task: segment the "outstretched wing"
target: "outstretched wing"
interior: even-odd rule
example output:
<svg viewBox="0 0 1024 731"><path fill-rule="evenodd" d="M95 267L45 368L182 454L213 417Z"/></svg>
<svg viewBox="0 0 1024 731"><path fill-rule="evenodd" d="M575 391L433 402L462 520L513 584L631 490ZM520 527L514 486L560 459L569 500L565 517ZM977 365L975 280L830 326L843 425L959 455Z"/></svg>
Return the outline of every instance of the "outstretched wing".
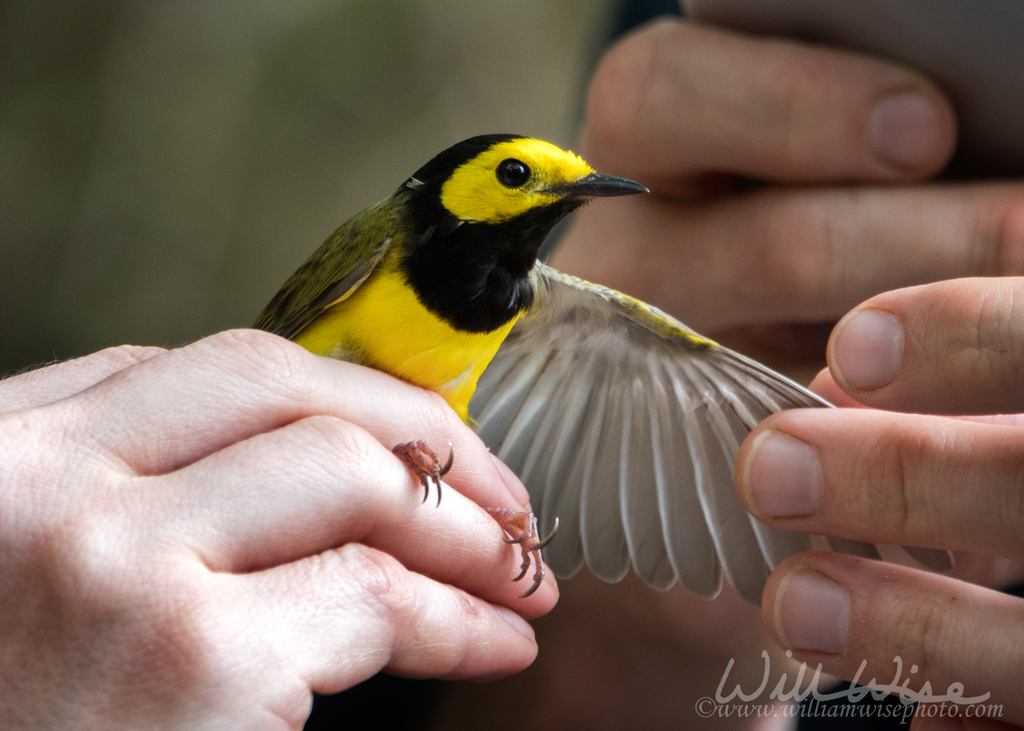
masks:
<svg viewBox="0 0 1024 731"><path fill-rule="evenodd" d="M777 411L797 407L832 407L828 402L757 362L703 338L660 311L613 290L592 285L539 264L534 272L535 301L528 314L518 322L481 379L469 409L483 440L526 483L544 535L559 517L560 529L544 555L556 575L570 577L585 563L597 576L608 581L621 581L632 562L635 572L650 586L665 590L678 579L696 593L713 597L720 589L722 572L743 596L757 604L770 570L787 556L812 548L811 536L770 529L747 514L735 494L733 468L740 443L759 421ZM878 557L873 546L844 539L836 549ZM944 567L946 552L925 552L914 558Z"/></svg>
<svg viewBox="0 0 1024 731"><path fill-rule="evenodd" d="M379 204L354 216L339 227L286 282L259 316L253 327L292 339L328 307L348 296L360 286L380 262L391 243L392 237L389 209L385 204Z"/></svg>

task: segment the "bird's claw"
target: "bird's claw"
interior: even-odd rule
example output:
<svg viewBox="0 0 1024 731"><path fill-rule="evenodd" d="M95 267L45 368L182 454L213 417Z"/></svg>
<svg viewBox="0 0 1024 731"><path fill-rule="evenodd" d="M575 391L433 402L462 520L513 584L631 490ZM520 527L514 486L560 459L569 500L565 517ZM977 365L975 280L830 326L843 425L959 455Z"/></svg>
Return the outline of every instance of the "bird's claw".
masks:
<svg viewBox="0 0 1024 731"><path fill-rule="evenodd" d="M544 567L539 551L549 544L558 528L558 518L549 534L543 539L538 538L537 520L532 512L515 510L504 508L487 508L488 512L492 515L508 536L504 539L506 543L519 545L522 553L521 573L512 580L516 582L524 579L532 563L534 567L533 584L520 598L529 597L539 588L545 576Z"/></svg>
<svg viewBox="0 0 1024 731"><path fill-rule="evenodd" d="M435 452L429 448L423 439L396 445L392 450L394 454L403 460L410 469L419 479L425 490L423 501L425 503L429 495L429 486L432 481L436 486L438 498L436 505L440 506L441 496L441 479L451 470L454 455L452 445L449 443L449 456L446 463L442 466Z"/></svg>
<svg viewBox="0 0 1024 731"><path fill-rule="evenodd" d="M533 564L534 568L533 584L520 598L530 597L540 586L545 576L544 566L539 553L552 539L558 527L557 517L551 531L544 539L539 539L537 521L532 512L500 508L486 508L507 535L504 539L506 543L519 545L522 553L521 573L512 580L518 582L524 578ZM427 501L431 481L435 484L438 496L437 505L441 502L441 480L450 470L453 464L454 452L450 443L448 460L442 466L435 452L429 448L423 439L396 445L392 450L419 479L424 488L423 503Z"/></svg>

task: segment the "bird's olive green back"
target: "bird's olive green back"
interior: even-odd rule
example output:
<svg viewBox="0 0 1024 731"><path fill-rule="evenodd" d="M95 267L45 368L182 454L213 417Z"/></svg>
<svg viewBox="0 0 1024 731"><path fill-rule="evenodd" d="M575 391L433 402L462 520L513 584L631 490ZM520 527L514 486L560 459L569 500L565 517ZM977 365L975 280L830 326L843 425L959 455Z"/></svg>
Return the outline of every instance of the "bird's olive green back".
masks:
<svg viewBox="0 0 1024 731"><path fill-rule="evenodd" d="M289 338L296 335L331 304L347 296L365 280L381 260L395 237L403 234L401 227L403 218L398 211L403 202L397 194L355 215L340 226L286 282L256 320L254 327Z"/></svg>

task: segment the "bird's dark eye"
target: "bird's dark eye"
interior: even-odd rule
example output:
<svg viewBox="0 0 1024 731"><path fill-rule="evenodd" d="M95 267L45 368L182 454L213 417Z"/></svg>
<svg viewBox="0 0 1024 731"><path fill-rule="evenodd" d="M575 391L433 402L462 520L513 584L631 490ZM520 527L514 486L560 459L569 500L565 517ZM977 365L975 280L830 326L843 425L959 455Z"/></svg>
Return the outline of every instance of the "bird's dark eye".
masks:
<svg viewBox="0 0 1024 731"><path fill-rule="evenodd" d="M497 178L502 185L511 188L517 188L522 186L529 180L531 172L528 166L519 160L510 158L502 161L497 167L496 172Z"/></svg>

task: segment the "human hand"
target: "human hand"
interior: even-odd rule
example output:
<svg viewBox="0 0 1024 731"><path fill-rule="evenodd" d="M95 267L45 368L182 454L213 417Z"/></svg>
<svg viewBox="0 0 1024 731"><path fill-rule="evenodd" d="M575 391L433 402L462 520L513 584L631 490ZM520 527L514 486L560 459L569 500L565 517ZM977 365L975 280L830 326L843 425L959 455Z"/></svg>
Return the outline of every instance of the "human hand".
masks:
<svg viewBox="0 0 1024 731"><path fill-rule="evenodd" d="M255 331L226 332L177 350L122 347L0 381L0 517L0 647L0 727L95 728L301 727L309 711L312 691L335 693L383 669L400 675L479 679L510 674L528 666L537 652L531 629L522 617L536 617L552 609L558 590L549 578L530 599L517 599L518 556L494 521L478 506L523 507L526 491L438 397L375 371L315 356L282 338ZM389 447L417 437L439 446L452 442L456 458L441 507L421 504L423 489Z"/></svg>
<svg viewBox="0 0 1024 731"><path fill-rule="evenodd" d="M1024 273L1024 187L1010 182L931 182L953 153L957 132L954 111L939 89L915 72L878 59L793 41L759 38L677 21L659 21L623 39L604 57L591 86L581 152L600 169L639 180L652 188L652 195L584 208L551 262L559 269L612 286L663 308L697 330L788 371L803 366L808 377L820 367L831 325L853 306L879 292L956 276ZM957 556L958 574L988 584L1004 584L1018 575L1019 567L967 554ZM659 597L666 611L650 611L647 624L691 624L702 615L672 593ZM739 663L759 661L758 638L743 635L750 652L728 647ZM719 671L712 663L704 668L713 692ZM629 592L619 591L620 603L629 604ZM571 581L562 592L577 593Z"/></svg>
<svg viewBox="0 0 1024 731"><path fill-rule="evenodd" d="M737 460L737 479L745 506L762 521L777 528L837 535L883 544L902 544L971 551L1024 562L1024 393L1020 388L1024 332L1019 311L1024 292L1024 278L955 280L884 293L865 302L841 320L829 343L829 369L812 386L842 406L862 404L872 408L785 411L762 422L744 442ZM895 674L894 657L900 657L912 690L929 680L935 695L944 696L952 683L964 683L964 696L992 695L984 704L1002 704L1001 721L1024 726L1024 696L1020 693L1024 659L1024 600L947 577L832 553L796 555L776 567L764 592L763 617L778 642L812 666L820 662L827 672L852 679L862 661L867 663L860 679L886 682ZM991 561L988 574L994 582L1021 576L1019 563ZM968 728L979 720L964 718Z"/></svg>
<svg viewBox="0 0 1024 731"><path fill-rule="evenodd" d="M793 41L759 38L679 21L661 21L623 39L604 58L592 82L582 146L586 158L602 170L636 179L651 187L652 195L586 207L553 258L555 267L624 291L667 310L695 329L779 367L812 360L820 368L822 351L833 322L866 297L899 287L961 276L1024 273L1024 188L1012 183L925 183L947 163L956 143L956 121L950 104L935 86L915 72L878 59Z"/></svg>

